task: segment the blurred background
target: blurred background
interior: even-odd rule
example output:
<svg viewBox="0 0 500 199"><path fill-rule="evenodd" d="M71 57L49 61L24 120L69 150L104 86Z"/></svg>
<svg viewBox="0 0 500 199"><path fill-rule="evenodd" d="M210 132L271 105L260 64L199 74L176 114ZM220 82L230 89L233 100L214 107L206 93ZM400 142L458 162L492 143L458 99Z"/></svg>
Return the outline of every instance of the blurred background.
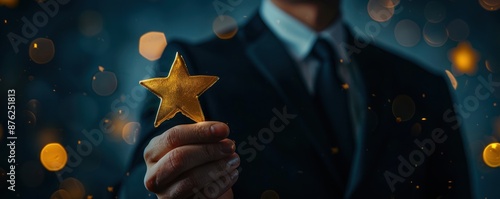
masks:
<svg viewBox="0 0 500 199"><path fill-rule="evenodd" d="M126 167L142 133L137 114L146 91L137 81L153 76L159 67L156 61L170 41L178 39L199 42L215 37L230 39L238 32L237 27L253 16L261 1L249 0L220 0L208 1L196 0L174 1L159 0L103 1L49 0L0 0L0 120L0 188L1 198L111 198L117 190L116 185L130 174ZM500 174L500 107L500 59L500 0L445 0L425 1L403 0L352 0L343 2L343 17L355 31L377 44L418 62L428 69L447 73L466 141L471 167L471 172L476 198L500 198L498 183ZM7 91L15 88L16 130L15 168L16 190L14 194L7 190L10 168L8 157L10 153L7 111Z"/></svg>

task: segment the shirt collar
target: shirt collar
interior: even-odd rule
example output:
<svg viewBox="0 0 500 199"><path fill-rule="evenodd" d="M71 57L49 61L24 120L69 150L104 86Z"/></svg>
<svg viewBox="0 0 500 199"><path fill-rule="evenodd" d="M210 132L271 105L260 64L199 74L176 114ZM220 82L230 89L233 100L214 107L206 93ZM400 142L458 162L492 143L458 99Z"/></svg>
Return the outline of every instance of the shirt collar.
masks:
<svg viewBox="0 0 500 199"><path fill-rule="evenodd" d="M323 31L318 33L308 27L290 15L279 8L270 1L272 0L263 0L260 9L260 13L263 20L273 33L282 41L289 52L295 60L304 60L309 54L314 44L318 37L324 38L329 42L339 55L340 58L345 58L345 50L340 46L345 39L345 31L342 26L341 19L339 19L333 23Z"/></svg>

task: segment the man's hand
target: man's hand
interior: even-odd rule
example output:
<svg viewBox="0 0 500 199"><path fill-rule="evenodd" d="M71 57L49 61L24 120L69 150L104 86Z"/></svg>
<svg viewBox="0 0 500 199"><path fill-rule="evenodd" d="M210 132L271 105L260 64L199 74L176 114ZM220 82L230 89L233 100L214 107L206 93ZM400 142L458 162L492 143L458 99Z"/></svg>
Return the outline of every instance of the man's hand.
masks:
<svg viewBox="0 0 500 199"><path fill-rule="evenodd" d="M231 187L236 181L239 174L236 169L239 165L240 161L239 157L235 152L235 145L233 141L226 138L229 133L229 128L226 124L219 122L200 122L200 123L185 125L179 125L172 128L160 135L152 139L144 151L144 158L147 165L147 171L144 180L144 184L148 190L155 193L160 199L183 198L233 198Z"/></svg>

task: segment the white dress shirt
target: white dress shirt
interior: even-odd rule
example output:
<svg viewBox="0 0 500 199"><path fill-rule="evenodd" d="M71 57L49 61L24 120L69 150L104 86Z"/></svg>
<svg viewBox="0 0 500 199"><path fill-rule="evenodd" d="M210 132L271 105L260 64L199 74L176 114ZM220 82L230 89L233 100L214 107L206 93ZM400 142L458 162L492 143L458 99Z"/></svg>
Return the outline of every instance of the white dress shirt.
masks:
<svg viewBox="0 0 500 199"><path fill-rule="evenodd" d="M302 75L306 85L310 93L314 94L314 84L320 65L318 61L309 56L314 44L319 37L323 38L330 42L338 57L345 60L346 50L339 45L345 41L345 31L342 25L341 19L337 20L324 30L320 32L317 32L311 29L295 18L282 10L272 3L271 0L263 0L260 9L260 14L264 22L270 29L284 44L290 55L296 62Z"/></svg>

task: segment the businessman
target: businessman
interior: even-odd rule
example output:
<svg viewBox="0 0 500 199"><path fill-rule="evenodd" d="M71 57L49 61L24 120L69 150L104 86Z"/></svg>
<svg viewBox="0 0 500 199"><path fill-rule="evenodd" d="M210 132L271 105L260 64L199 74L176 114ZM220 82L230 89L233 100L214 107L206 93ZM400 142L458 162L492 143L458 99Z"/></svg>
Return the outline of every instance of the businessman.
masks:
<svg viewBox="0 0 500 199"><path fill-rule="evenodd" d="M413 62L373 45L357 46L356 36L343 21L338 0L263 0L259 10L238 32L236 36L228 40L214 39L195 45L179 42L170 43L160 61L163 72L167 72L176 51L183 56L192 75L216 75L221 79L199 98L208 122L194 123L180 115L156 128L152 128L159 99L150 94L144 108L143 125L146 135L131 164L131 174L121 185L120 198L145 198L155 195L159 198L470 198L469 175L463 142L454 113L447 83L441 74L426 71ZM145 186L152 194L148 195L140 191Z"/></svg>

